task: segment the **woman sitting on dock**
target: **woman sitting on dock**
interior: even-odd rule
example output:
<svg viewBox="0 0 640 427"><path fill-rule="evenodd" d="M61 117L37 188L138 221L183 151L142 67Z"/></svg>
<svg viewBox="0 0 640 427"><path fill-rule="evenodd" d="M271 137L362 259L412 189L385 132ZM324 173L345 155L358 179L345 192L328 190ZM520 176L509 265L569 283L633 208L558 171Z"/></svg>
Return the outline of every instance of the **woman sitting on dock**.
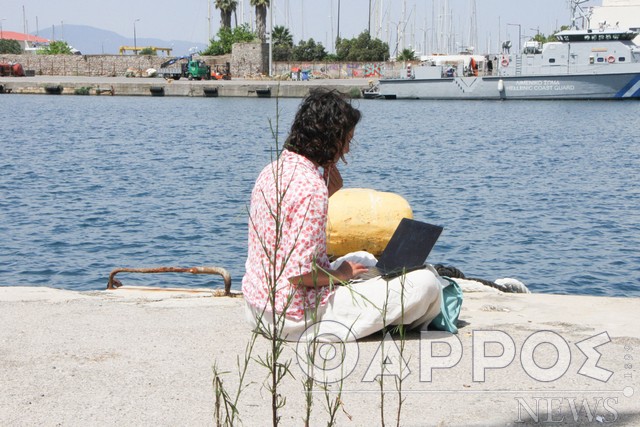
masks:
<svg viewBox="0 0 640 427"><path fill-rule="evenodd" d="M347 260L335 269L331 268L327 252L326 230L329 197L344 185L337 164L349 152L351 139L362 114L335 91L313 90L300 105L281 154L278 159L263 169L254 186L250 205L248 254L242 288L246 303L247 318L253 328L272 331L274 321L279 325L281 338L292 341L302 338L324 341L350 341L364 337L391 325L405 324L412 328L426 327L440 312L441 281L435 270L425 269L414 271L390 280L379 277L370 280L349 282L367 269L363 264Z"/></svg>

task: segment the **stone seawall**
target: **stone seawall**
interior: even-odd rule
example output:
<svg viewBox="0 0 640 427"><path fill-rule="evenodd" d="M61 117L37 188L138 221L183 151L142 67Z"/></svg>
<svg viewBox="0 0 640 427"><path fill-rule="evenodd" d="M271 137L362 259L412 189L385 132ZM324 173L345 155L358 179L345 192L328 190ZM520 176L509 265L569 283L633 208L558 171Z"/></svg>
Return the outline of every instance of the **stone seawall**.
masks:
<svg viewBox="0 0 640 427"><path fill-rule="evenodd" d="M42 55L24 54L20 55L0 54L0 62L20 63L25 70L31 70L37 76L69 76L100 77L124 77L128 70L135 70L137 75L143 75L148 68L159 69L161 64L168 60L167 56L139 55ZM378 62L293 62L273 62L274 76L303 79L308 78L327 78L332 79L359 78L376 79L382 76L389 77L398 77L406 63ZM265 62L260 49L253 49L252 43L245 47L236 49L232 55L199 57L214 69L229 62L232 78L253 78L267 74L268 66ZM291 72L297 69L301 70L299 75Z"/></svg>
<svg viewBox="0 0 640 427"><path fill-rule="evenodd" d="M159 69L161 64L169 59L165 56L142 55L138 56L128 55L35 55L31 54L15 55L2 54L0 58L0 62L20 63L25 70L32 70L36 76L83 76L92 77L96 76L109 77L125 76L128 69L136 70L140 75L149 68ZM222 65L230 59L227 55L220 57L201 57L209 66Z"/></svg>

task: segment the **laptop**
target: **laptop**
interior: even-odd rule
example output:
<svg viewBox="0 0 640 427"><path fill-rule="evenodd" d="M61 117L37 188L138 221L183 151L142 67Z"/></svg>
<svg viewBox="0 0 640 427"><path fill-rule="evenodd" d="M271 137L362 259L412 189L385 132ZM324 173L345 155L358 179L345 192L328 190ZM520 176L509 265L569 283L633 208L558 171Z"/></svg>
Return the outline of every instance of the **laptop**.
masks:
<svg viewBox="0 0 640 427"><path fill-rule="evenodd" d="M443 227L405 218L403 218L394 232L374 267L370 267L368 271L357 276L353 280L366 280L380 276L385 279L389 279L417 269L425 268L425 262L428 256L443 230Z"/></svg>

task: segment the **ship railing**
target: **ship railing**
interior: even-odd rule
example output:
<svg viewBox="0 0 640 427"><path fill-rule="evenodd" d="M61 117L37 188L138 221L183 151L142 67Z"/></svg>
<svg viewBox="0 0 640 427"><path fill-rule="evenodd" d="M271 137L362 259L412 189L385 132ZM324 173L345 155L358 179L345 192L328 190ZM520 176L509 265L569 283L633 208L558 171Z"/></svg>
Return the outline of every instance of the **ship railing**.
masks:
<svg viewBox="0 0 640 427"><path fill-rule="evenodd" d="M624 73L637 71L638 64L635 62L608 64L610 63L578 64L569 64L565 63L549 65L532 65L518 64L514 57L513 63L508 67L500 67L495 75L504 77L515 76L557 75L578 74Z"/></svg>

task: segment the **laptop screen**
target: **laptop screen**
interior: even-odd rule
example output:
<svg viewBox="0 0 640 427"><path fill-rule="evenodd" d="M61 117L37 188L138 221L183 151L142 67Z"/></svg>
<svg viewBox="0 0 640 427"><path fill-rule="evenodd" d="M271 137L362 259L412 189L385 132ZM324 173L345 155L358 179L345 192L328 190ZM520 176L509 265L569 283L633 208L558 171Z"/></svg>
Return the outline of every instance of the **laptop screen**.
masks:
<svg viewBox="0 0 640 427"><path fill-rule="evenodd" d="M406 218L403 218L388 243L380 257L376 266L379 270L387 272L404 268L408 269L414 267L424 264L428 256L443 230L443 227Z"/></svg>

